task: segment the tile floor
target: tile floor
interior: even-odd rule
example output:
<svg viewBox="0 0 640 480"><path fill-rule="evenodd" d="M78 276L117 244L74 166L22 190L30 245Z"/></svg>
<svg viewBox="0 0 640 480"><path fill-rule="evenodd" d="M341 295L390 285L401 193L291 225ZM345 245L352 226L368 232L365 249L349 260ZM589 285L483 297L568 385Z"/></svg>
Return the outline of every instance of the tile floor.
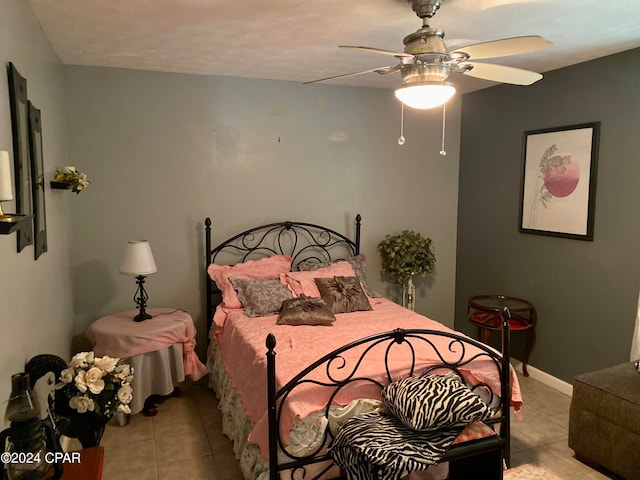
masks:
<svg viewBox="0 0 640 480"><path fill-rule="evenodd" d="M516 420L512 413L511 457L512 467L529 463L535 463L543 466L563 480L604 480L609 479L624 480L610 472L595 470L575 459L573 450L568 447L568 430L570 397L536 380L519 375L520 384L524 403L522 410L522 421Z"/></svg>
<svg viewBox="0 0 640 480"><path fill-rule="evenodd" d="M101 443L105 448L103 480L135 479L140 480L185 480L243 480L231 448L231 443L221 432L221 417L216 407L216 396L203 385L186 382L180 386L183 393L180 398L169 398L159 405L159 413L154 417L146 417L141 414L133 415L128 426L108 425ZM612 474L591 469L574 458L573 452L567 445L567 438L570 397L563 394L533 379L521 377L521 385L525 405L522 410L523 421L514 420L512 424L512 467L527 463L537 463L544 466L563 480L620 479Z"/></svg>

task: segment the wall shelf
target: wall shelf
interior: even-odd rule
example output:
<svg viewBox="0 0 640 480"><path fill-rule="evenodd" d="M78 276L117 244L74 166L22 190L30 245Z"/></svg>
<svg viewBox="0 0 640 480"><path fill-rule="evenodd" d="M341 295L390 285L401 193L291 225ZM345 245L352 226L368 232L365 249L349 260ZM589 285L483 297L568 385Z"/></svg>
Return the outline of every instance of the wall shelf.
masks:
<svg viewBox="0 0 640 480"><path fill-rule="evenodd" d="M52 181L51 180L50 185L52 189L61 189L68 190L72 189L72 185L66 182L58 182Z"/></svg>
<svg viewBox="0 0 640 480"><path fill-rule="evenodd" d="M4 235L13 233L15 231L19 230L24 223L33 219L33 215L26 215L10 214L6 214L11 217L11 221L0 221L0 234Z"/></svg>

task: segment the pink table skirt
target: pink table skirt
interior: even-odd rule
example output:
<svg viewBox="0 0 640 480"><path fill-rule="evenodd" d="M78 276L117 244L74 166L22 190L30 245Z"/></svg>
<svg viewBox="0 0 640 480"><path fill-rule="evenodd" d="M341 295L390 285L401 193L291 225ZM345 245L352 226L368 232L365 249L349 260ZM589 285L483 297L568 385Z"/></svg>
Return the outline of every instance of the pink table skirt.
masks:
<svg viewBox="0 0 640 480"><path fill-rule="evenodd" d="M191 317L187 312L169 308L153 308L146 311L153 317L142 322L134 322L133 317L139 312L135 310L119 313L101 318L93 322L86 331L87 338L93 343L95 356L107 356L119 358L129 358L142 354L161 350L180 342L183 347L183 353L184 373L194 380L198 380L208 372L207 368L199 359L194 351L196 343L195 338L196 330Z"/></svg>

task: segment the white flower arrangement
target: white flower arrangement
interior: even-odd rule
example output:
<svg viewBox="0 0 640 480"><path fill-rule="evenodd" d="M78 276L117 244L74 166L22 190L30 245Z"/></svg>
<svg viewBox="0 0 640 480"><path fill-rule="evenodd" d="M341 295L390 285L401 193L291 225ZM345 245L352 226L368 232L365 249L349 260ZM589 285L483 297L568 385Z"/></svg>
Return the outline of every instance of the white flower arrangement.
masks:
<svg viewBox="0 0 640 480"><path fill-rule="evenodd" d="M68 368L61 372L60 382L56 387L63 391L69 400L69 406L79 413L94 412L107 420L117 413L131 414L129 404L132 399L133 390L131 384L133 380L133 369L127 364L118 364L119 359L106 356L100 357L95 357L93 352L82 352L75 355L68 364Z"/></svg>

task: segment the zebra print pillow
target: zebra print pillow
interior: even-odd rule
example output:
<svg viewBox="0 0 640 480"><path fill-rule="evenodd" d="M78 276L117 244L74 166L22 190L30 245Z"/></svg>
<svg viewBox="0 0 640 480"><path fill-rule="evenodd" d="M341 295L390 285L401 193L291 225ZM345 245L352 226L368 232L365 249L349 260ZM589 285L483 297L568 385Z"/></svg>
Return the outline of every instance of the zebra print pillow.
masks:
<svg viewBox="0 0 640 480"><path fill-rule="evenodd" d="M411 377L391 383L383 389L382 396L384 401L394 415L409 428L420 431L431 431L456 426L462 426L475 421L481 421L489 418L492 413L487 404L461 381L459 376L454 374L447 375L435 375L416 377Z"/></svg>

